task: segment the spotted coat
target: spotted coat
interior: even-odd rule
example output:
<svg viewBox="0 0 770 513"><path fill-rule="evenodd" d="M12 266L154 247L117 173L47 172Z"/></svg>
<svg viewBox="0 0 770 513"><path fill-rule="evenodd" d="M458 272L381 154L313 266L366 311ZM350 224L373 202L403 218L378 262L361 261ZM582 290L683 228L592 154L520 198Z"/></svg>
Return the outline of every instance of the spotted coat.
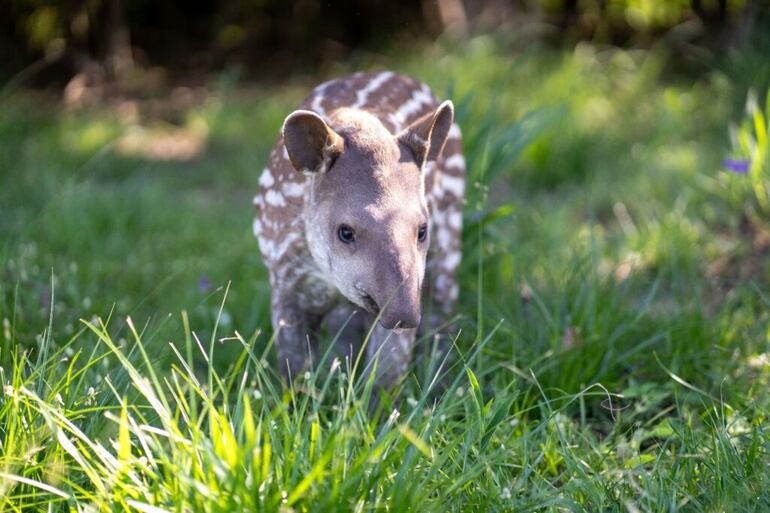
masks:
<svg viewBox="0 0 770 513"><path fill-rule="evenodd" d="M309 252L306 236L306 217L303 209L309 193L309 178L292 166L283 138L279 138L259 179L259 191L254 200L257 214L252 227L268 271L272 290L273 327L276 331L280 370L288 378L294 377L307 366L315 349L315 339L323 320L327 320L330 330L358 326L359 330L348 337L338 337L345 342L341 354L350 356L357 351L373 318L364 312L356 318L361 323L351 322L351 314L360 309L343 298L315 263ZM465 184L465 161L462 153L460 127L453 122L442 152L436 160L424 163L425 194L431 220L431 245L426 262L426 277L423 285L424 309L431 312L423 318L421 330L427 332L447 327L447 322L454 313L459 291L457 273L461 258L460 245ZM428 86L406 76L387 71L378 73L360 73L321 84L303 101L299 108L312 111L325 119L338 108L360 109L374 115L391 134L396 134L415 121L436 110L439 103ZM381 365L381 381L389 385L403 375L411 360L416 330L387 330L375 324L367 352L370 361L378 354L381 360L389 362L389 366Z"/></svg>

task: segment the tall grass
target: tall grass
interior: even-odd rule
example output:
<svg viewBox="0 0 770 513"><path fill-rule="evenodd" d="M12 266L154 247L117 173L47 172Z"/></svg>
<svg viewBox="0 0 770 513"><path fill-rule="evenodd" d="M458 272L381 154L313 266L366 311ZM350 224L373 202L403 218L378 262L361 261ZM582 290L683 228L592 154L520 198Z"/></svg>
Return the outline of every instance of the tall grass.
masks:
<svg viewBox="0 0 770 513"><path fill-rule="evenodd" d="M282 390L265 354L254 352L254 341L237 334L214 333L207 349L182 313L185 328L178 341L168 342L176 357L166 365L159 365L129 317L129 339L120 347L107 320L84 321L76 336L54 348L46 338L37 361L15 346L12 368L3 370L4 389L0 417L3 435L2 510L19 511L38 508L53 511L254 511L421 510L432 511L503 510L660 511L705 511L759 509L770 506L767 466L770 462L770 439L762 410L750 405L728 404L671 373L662 361L657 363L669 376L668 385L632 380L622 394L611 393L596 381L573 394L544 389L536 372L488 362L498 358L480 358L491 338L484 339L462 358L444 395L437 399L411 382L406 388L406 406L377 421L366 411L372 384L351 378L349 362L332 365L329 371L311 374L301 390ZM196 358L209 362L221 340L242 348L228 371L220 374L210 365L196 373Z"/></svg>

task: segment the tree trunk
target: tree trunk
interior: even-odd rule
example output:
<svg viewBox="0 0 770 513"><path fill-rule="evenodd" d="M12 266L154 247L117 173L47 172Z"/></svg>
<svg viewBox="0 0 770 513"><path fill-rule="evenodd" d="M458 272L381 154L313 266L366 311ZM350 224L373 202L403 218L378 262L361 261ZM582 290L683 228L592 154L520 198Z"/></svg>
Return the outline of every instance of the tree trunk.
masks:
<svg viewBox="0 0 770 513"><path fill-rule="evenodd" d="M131 48L129 28L126 21L124 0L108 0L105 5L107 12L106 20L107 40L107 51L105 57L105 63L108 72L113 79L120 80L125 79L133 67L133 60Z"/></svg>

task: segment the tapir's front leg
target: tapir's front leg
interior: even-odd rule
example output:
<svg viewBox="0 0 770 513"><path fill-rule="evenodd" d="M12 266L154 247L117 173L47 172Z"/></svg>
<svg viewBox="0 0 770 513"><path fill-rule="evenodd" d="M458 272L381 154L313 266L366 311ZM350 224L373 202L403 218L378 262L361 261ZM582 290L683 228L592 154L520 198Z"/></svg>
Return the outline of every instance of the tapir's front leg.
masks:
<svg viewBox="0 0 770 513"><path fill-rule="evenodd" d="M316 333L320 320L319 316L303 310L296 304L295 295L274 289L272 295L272 321L275 334L279 369L284 379L285 383L289 383L310 367L313 356L317 349Z"/></svg>
<svg viewBox="0 0 770 513"><path fill-rule="evenodd" d="M347 359L352 367L355 363L367 333L368 327L371 323L372 316L359 307L348 302L344 302L328 313L325 319L329 338L335 341L333 350L335 355L343 361Z"/></svg>

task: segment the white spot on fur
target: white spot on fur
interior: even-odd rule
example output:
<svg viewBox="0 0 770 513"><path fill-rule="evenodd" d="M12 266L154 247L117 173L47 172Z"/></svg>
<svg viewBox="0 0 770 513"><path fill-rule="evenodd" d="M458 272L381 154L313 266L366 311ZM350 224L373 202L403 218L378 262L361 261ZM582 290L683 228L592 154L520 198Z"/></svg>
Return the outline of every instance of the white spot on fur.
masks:
<svg viewBox="0 0 770 513"><path fill-rule="evenodd" d="M280 259L291 245L299 239L300 234L291 232L286 234L282 241L279 244L272 240L262 236L258 237L261 253L269 260L276 261Z"/></svg>
<svg viewBox="0 0 770 513"><path fill-rule="evenodd" d="M461 136L461 131L459 126L456 122L451 125L450 131L448 132L447 139L459 139Z"/></svg>
<svg viewBox="0 0 770 513"><path fill-rule="evenodd" d="M255 236L259 238L259 237L261 233L261 228L262 228L260 220L256 217L253 222L253 232Z"/></svg>
<svg viewBox="0 0 770 513"><path fill-rule="evenodd" d="M401 124L420 111L424 105L431 105L434 101L427 86L423 85L421 89L414 92L411 97L395 114L395 118Z"/></svg>
<svg viewBox="0 0 770 513"><path fill-rule="evenodd" d="M264 217L260 217L259 220L261 224L261 232L264 233L266 228L267 229L275 231L275 223L269 220L271 219Z"/></svg>
<svg viewBox="0 0 770 513"><path fill-rule="evenodd" d="M321 116L325 116L326 112L322 105L321 105L326 96L324 96L326 89L330 86L331 81L322 84L318 86L315 90L315 96L311 104L311 109Z"/></svg>
<svg viewBox="0 0 770 513"><path fill-rule="evenodd" d="M262 173L259 180L259 185L265 188L271 187L274 183L274 178L269 168L265 168Z"/></svg>
<svg viewBox="0 0 770 513"><path fill-rule="evenodd" d="M321 105L322 100L323 101L324 97L322 94L318 94L314 99L311 105L311 109L323 117L326 113L324 109Z"/></svg>
<svg viewBox="0 0 770 513"><path fill-rule="evenodd" d="M403 124L394 113L390 113L389 112L388 117L389 122L393 125L393 133L397 133L401 131L402 130L402 126Z"/></svg>
<svg viewBox="0 0 770 513"><path fill-rule="evenodd" d="M455 230L460 230L462 226L462 216L461 212L457 211L453 211L448 214L447 218L449 227Z"/></svg>
<svg viewBox="0 0 770 513"><path fill-rule="evenodd" d="M452 285L449 276L443 274L437 276L435 284L436 290L438 296L443 296Z"/></svg>
<svg viewBox="0 0 770 513"><path fill-rule="evenodd" d="M379 88L394 75L392 72L387 71L379 74L375 77L363 88L357 91L357 100L353 107L359 108L365 105L368 99L369 95Z"/></svg>
<svg viewBox="0 0 770 513"><path fill-rule="evenodd" d="M264 258L271 260L273 259L274 247L275 246L273 242L265 237L261 235L258 236L258 241L260 248L260 250Z"/></svg>
<svg viewBox="0 0 770 513"><path fill-rule="evenodd" d="M465 186L465 182L463 178L459 177L455 177L450 175L444 174L442 177L442 186L445 191L451 192L454 196L458 198L462 198L464 194Z"/></svg>
<svg viewBox="0 0 770 513"><path fill-rule="evenodd" d="M457 153L448 158L444 162L444 168L450 168L465 169L466 164L463 155Z"/></svg>
<svg viewBox="0 0 770 513"><path fill-rule="evenodd" d="M449 229L444 227L439 227L436 234L437 244L441 247L450 247L452 239L452 235Z"/></svg>
<svg viewBox="0 0 770 513"><path fill-rule="evenodd" d="M445 220L446 216L446 212L439 209L435 209L432 214L432 217L434 221L434 225L439 228L447 225Z"/></svg>
<svg viewBox="0 0 770 513"><path fill-rule="evenodd" d="M278 207L285 206L286 204L285 200L282 194L272 189L267 191L265 198L267 203L270 205Z"/></svg>
<svg viewBox="0 0 770 513"><path fill-rule="evenodd" d="M439 201L442 197L443 199L444 192L439 183L437 179L433 185L432 191L431 191L434 199Z"/></svg>
<svg viewBox="0 0 770 513"><path fill-rule="evenodd" d="M279 244L275 246L275 258L280 259L291 245L295 243L300 237L300 234L296 233L287 233L283 241Z"/></svg>
<svg viewBox="0 0 770 513"><path fill-rule="evenodd" d="M452 251L444 258L443 262L443 266L447 271L451 271L455 269L459 265L461 258L461 253L458 251Z"/></svg>
<svg viewBox="0 0 770 513"><path fill-rule="evenodd" d="M295 182L287 182L283 184L282 190L284 195L288 197L299 197L303 195L304 191L304 184Z"/></svg>

